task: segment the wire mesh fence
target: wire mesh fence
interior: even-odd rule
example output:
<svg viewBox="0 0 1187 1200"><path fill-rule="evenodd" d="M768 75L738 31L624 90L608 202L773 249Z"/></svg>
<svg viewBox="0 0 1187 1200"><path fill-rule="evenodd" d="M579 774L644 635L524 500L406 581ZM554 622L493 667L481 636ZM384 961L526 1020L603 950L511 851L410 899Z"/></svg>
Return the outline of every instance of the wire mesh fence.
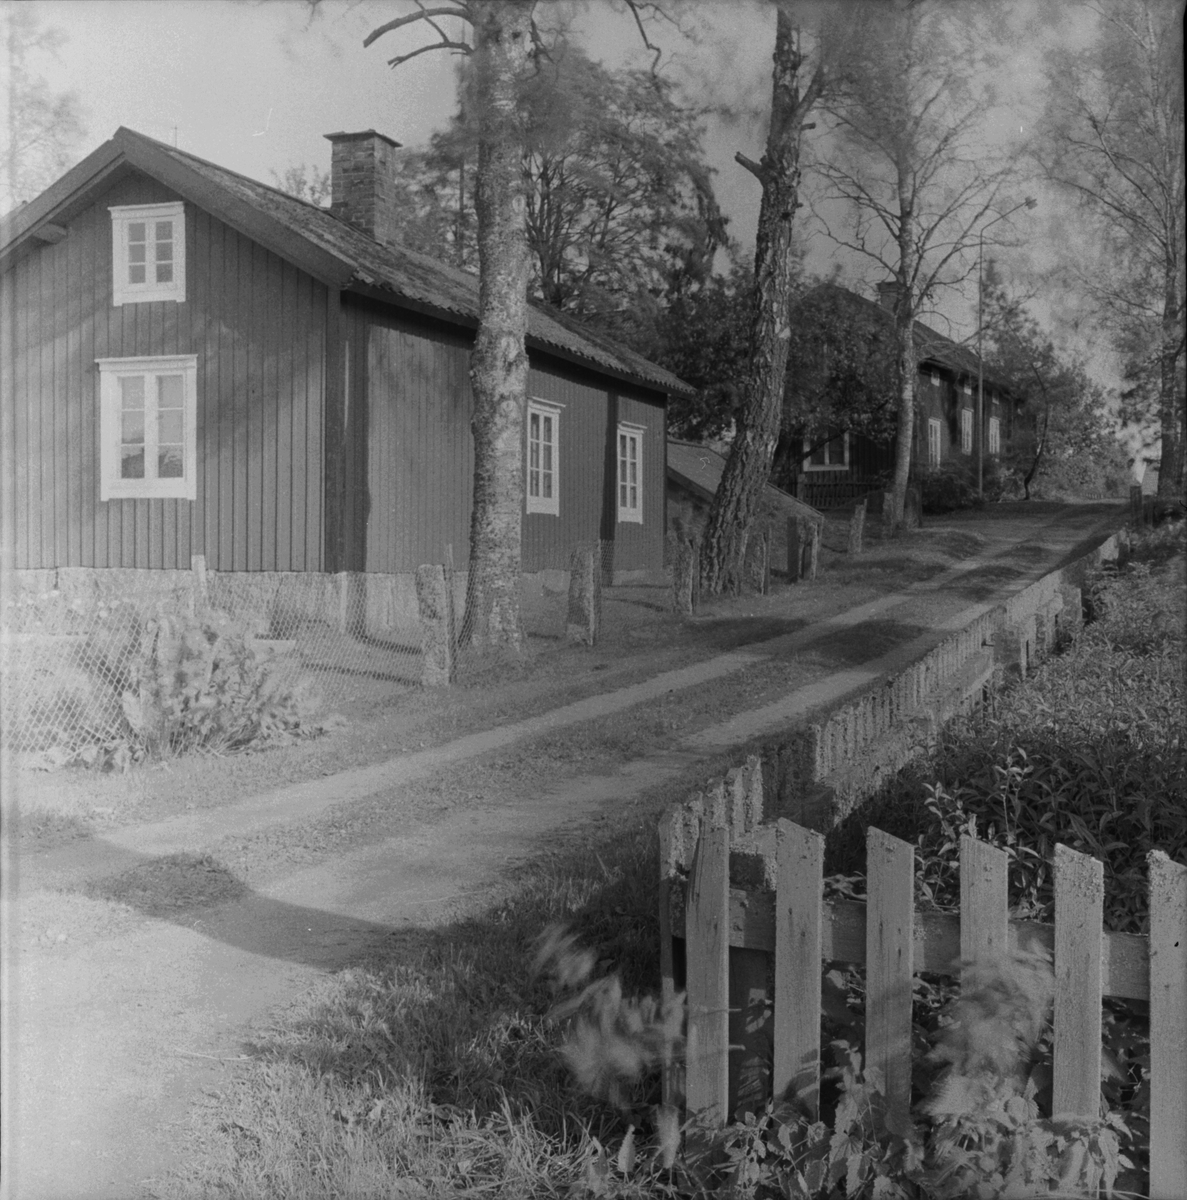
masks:
<svg viewBox="0 0 1187 1200"><path fill-rule="evenodd" d="M49 756L52 763L71 761L91 747L115 744L147 721L145 705L187 710L206 730L218 724L210 710L249 698L257 707L291 705L299 695L303 714L348 710L411 693L428 683L484 681L500 669L497 658L467 675L455 671L473 634L466 615L466 572L431 566L445 587L436 621L413 575L207 572L196 559L194 571L75 570L44 573L42 589L8 587L0 612L0 743L9 754ZM671 590L661 582L615 581L613 542L582 547L566 567L523 575L520 582L519 609L529 657L582 638L581 626L596 606L594 637L620 637L671 612ZM430 670L436 628L447 640L451 659L444 678ZM597 597L572 587L575 563L586 563L597 581Z"/></svg>

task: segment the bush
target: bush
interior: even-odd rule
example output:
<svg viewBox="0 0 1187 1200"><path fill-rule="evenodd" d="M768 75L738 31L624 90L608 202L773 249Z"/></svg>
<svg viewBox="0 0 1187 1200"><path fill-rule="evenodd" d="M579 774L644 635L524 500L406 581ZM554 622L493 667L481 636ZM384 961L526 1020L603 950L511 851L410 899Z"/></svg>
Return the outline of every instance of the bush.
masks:
<svg viewBox="0 0 1187 1200"><path fill-rule="evenodd" d="M986 457L982 465L981 493L977 488L977 470L975 460L946 462L921 477L923 512L934 515L962 509L977 507L983 503L1000 501L1013 484L1011 476L996 457Z"/></svg>

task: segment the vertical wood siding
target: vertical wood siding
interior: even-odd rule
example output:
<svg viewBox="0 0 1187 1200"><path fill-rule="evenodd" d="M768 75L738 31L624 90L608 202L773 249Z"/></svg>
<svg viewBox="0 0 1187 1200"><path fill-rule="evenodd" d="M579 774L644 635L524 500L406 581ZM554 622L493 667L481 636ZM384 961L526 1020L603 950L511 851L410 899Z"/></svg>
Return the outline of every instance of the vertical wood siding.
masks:
<svg viewBox="0 0 1187 1200"><path fill-rule="evenodd" d="M616 417L609 428L614 465L610 499L615 521L614 571L656 570L662 566L666 518L664 508L666 492L666 414L663 405L645 398L645 393L619 394ZM643 498L643 524L617 521L617 422L624 422L644 427L641 443Z"/></svg>
<svg viewBox="0 0 1187 1200"><path fill-rule="evenodd" d="M68 236L56 245L38 246L0 279L0 449L5 487L0 497L0 535L14 567L102 567L189 568L191 554L205 553L209 567L220 570L320 570L322 563L323 411L326 288L191 204L186 205L187 300L112 306L110 206L176 200L169 190L140 176L122 179L68 222ZM190 354L198 355L196 500L99 500L98 358Z"/></svg>

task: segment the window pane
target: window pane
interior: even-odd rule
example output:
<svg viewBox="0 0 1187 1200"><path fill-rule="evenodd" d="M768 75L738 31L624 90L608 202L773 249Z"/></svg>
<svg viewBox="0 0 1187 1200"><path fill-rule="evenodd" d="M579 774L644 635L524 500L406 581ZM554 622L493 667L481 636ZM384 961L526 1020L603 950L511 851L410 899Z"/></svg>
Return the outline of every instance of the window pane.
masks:
<svg viewBox="0 0 1187 1200"><path fill-rule="evenodd" d="M144 283L146 279L146 270L143 264L133 264L129 266L129 282L134 284L139 283Z"/></svg>
<svg viewBox="0 0 1187 1200"><path fill-rule="evenodd" d="M128 250L128 259L130 263L144 263L146 260L146 246L142 243L134 243L129 245Z"/></svg>
<svg viewBox="0 0 1187 1200"><path fill-rule="evenodd" d="M162 409L158 415L158 441L162 444L180 444L184 442L183 421L183 412L178 409Z"/></svg>
<svg viewBox="0 0 1187 1200"><path fill-rule="evenodd" d="M553 482L551 473L544 473L542 476L543 487L542 492L544 498L549 499L553 496Z"/></svg>
<svg viewBox="0 0 1187 1200"><path fill-rule="evenodd" d="M550 444L553 442L553 419L546 415L543 419L543 425L542 440Z"/></svg>
<svg viewBox="0 0 1187 1200"><path fill-rule="evenodd" d="M183 451L180 445L165 446L161 445L158 451L158 478L183 478Z"/></svg>
<svg viewBox="0 0 1187 1200"><path fill-rule="evenodd" d="M157 376L158 404L159 408L182 408L184 404L184 384L182 375L163 375Z"/></svg>
<svg viewBox="0 0 1187 1200"><path fill-rule="evenodd" d="M121 406L124 410L144 408L145 380L143 376L120 376Z"/></svg>
<svg viewBox="0 0 1187 1200"><path fill-rule="evenodd" d="M172 243L173 233L173 223L170 219L169 220L157 221L155 225L155 238L158 243L165 242ZM158 252L160 248L158 245Z"/></svg>
<svg viewBox="0 0 1187 1200"><path fill-rule="evenodd" d="M125 444L142 444L145 439L145 414L143 410L125 410L121 415L121 442Z"/></svg>
<svg viewBox="0 0 1187 1200"><path fill-rule="evenodd" d="M130 244L138 242L142 243L147 240L147 227L145 222L131 222L128 226L128 240Z"/></svg>
<svg viewBox="0 0 1187 1200"><path fill-rule="evenodd" d="M158 283L172 282L173 278L173 267L171 263L158 263L156 266L156 279Z"/></svg>
<svg viewBox="0 0 1187 1200"><path fill-rule="evenodd" d="M815 447L811 452L809 461L813 465L826 465L827 461L827 444Z"/></svg>
<svg viewBox="0 0 1187 1200"><path fill-rule="evenodd" d="M144 446L122 446L121 451L121 462L120 477L126 479L144 479Z"/></svg>
<svg viewBox="0 0 1187 1200"><path fill-rule="evenodd" d="M543 454L543 467L545 471L551 473L553 464L552 455L552 445L546 442L542 446Z"/></svg>

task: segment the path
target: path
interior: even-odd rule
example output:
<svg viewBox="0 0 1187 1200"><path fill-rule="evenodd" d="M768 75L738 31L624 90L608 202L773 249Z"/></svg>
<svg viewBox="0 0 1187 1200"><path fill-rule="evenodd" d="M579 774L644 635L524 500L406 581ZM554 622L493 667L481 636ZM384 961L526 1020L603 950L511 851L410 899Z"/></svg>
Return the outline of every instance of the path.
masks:
<svg viewBox="0 0 1187 1200"><path fill-rule="evenodd" d="M138 1183L170 1165L173 1130L202 1086L222 1078L222 1060L237 1056L246 1025L309 988L322 975L359 958L397 930L447 921L481 897L508 865L560 829L630 805L657 786L672 782L738 743L793 724L814 708L835 703L920 654L983 608L1086 549L1120 524L1118 514L1074 510L1029 530L1024 543L1001 536L990 550L926 582L835 615L805 629L531 718L384 763L285 788L223 809L121 830L94 841L72 844L22 864L21 894L115 873L163 855L220 847L277 823L309 820L333 807L382 795L394 805L408 783L547 731L581 723L732 674L789 648L798 648L872 619L907 612L916 624L925 611L927 632L883 655L799 689L760 709L733 715L668 750L623 764L614 774L522 789L511 804L458 807L440 819L413 824L398 834L304 869L289 871L219 905L174 921L137 920L87 945L18 950L16 988L9 973L4 1008L6 1056L4 1193L24 1200L135 1196ZM993 586L994 570L1008 557L1013 583Z"/></svg>

